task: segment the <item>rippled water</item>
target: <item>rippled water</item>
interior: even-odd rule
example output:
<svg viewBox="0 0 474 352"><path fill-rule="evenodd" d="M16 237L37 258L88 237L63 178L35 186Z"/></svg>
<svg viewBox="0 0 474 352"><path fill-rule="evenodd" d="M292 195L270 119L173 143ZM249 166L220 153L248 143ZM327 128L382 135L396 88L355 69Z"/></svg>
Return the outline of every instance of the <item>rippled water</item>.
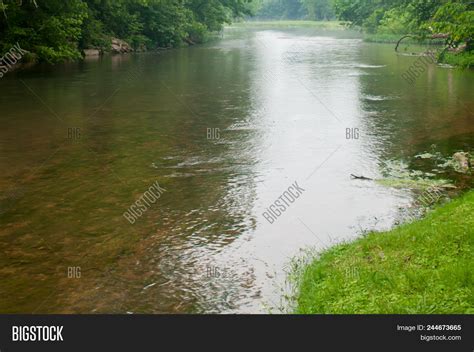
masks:
<svg viewBox="0 0 474 352"><path fill-rule="evenodd" d="M412 85L400 77L416 58L396 56L391 45L367 44L346 32L320 32L309 30L257 30L229 28L223 39L206 45L154 53L106 57L76 64L36 68L29 72L11 73L1 80L0 183L0 312L77 313L264 312L280 304L286 264L305 247L323 248L357 236L366 229L386 229L394 224L399 208L408 205L414 196L410 191L385 188L373 182L351 180L350 173L378 178L386 160L403 160L433 148L447 156L472 148L474 134L472 89L474 74L432 66ZM167 191L131 226L122 215L156 181ZM305 191L272 225L261 214L296 181ZM359 128L359 139L346 139L346 130ZM81 278L68 278L69 267L80 268Z"/></svg>

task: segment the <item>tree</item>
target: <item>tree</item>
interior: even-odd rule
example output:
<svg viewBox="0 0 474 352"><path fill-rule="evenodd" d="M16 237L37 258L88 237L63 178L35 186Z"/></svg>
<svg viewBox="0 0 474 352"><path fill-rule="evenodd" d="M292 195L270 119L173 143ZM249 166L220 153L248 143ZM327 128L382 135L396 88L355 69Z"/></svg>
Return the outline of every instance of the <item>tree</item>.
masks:
<svg viewBox="0 0 474 352"><path fill-rule="evenodd" d="M34 1L24 3L15 1L4 2L4 15L0 20L1 47L3 52L9 49L14 43L19 42L21 47L33 53L46 61L51 62L63 61L70 58L80 58L78 43L81 36L81 27L84 20L87 16L87 5L80 0L63 1L59 0L43 0L38 7Z"/></svg>
<svg viewBox="0 0 474 352"><path fill-rule="evenodd" d="M428 22L426 26L435 32L449 34L450 44L458 46L462 43L466 43L466 50L473 50L474 26L474 7L472 2L449 1L438 8L431 21Z"/></svg>
<svg viewBox="0 0 474 352"><path fill-rule="evenodd" d="M259 17L269 19L298 19L304 17L305 13L305 10L300 0L266 0L265 2L264 0L260 9L256 15Z"/></svg>
<svg viewBox="0 0 474 352"><path fill-rule="evenodd" d="M332 4L332 0L302 0L303 5L306 9L308 18L314 20L326 20L333 19L335 16L334 9Z"/></svg>

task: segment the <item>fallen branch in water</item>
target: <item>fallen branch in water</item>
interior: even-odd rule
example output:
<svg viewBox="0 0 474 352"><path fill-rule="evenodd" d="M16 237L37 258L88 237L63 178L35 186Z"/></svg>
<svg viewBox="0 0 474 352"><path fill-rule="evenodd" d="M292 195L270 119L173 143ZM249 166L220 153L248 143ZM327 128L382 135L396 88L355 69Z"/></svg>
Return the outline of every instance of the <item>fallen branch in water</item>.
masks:
<svg viewBox="0 0 474 352"><path fill-rule="evenodd" d="M430 36L426 37L423 37L419 35L414 35L410 34L402 36L398 41L395 47L395 51L398 52L398 48L402 41L407 38L411 38L416 40L419 41L425 39L431 40L442 39L446 39L446 43L447 43L450 36L449 34L443 33L435 33Z"/></svg>
<svg viewBox="0 0 474 352"><path fill-rule="evenodd" d="M363 176L359 176L352 174L351 173L351 178L353 179L368 180L373 180L373 179Z"/></svg>

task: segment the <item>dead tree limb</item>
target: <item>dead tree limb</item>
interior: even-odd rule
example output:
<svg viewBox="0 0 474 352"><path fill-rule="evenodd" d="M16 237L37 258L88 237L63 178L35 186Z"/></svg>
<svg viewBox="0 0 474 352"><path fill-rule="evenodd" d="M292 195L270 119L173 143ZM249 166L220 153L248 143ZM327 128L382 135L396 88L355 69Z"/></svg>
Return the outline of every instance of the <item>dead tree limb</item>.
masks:
<svg viewBox="0 0 474 352"><path fill-rule="evenodd" d="M352 174L351 173L351 177L352 179L367 180L373 180L373 179L363 176L359 176Z"/></svg>
<svg viewBox="0 0 474 352"><path fill-rule="evenodd" d="M440 39L444 39L448 40L450 38L450 34L444 33L435 33L430 36L425 38L421 36L417 35L414 35L410 34L402 36L398 41L395 47L395 51L398 52L398 48L402 41L407 38L412 38L416 40L428 39L431 40Z"/></svg>

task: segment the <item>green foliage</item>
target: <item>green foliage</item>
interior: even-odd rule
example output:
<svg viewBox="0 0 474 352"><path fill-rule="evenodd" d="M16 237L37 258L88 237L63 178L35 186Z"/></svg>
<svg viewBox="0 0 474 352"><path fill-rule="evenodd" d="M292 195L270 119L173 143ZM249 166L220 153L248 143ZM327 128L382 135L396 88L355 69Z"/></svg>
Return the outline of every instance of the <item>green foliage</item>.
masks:
<svg viewBox="0 0 474 352"><path fill-rule="evenodd" d="M333 0L335 11L339 18L344 20L349 21L354 25L363 26L366 20L374 14L375 11L381 14L388 8L387 1L381 0ZM390 2L394 4L400 1L395 0Z"/></svg>
<svg viewBox="0 0 474 352"><path fill-rule="evenodd" d="M137 35L133 35L128 38L128 41L134 50L144 50L148 47L152 47L152 40L145 36L140 34L135 34Z"/></svg>
<svg viewBox="0 0 474 352"><path fill-rule="evenodd" d="M110 39L105 33L104 24L93 16L93 12L88 8L88 16L84 20L82 24L82 33L81 37L79 41L79 47L84 48L96 48L105 49L110 46Z"/></svg>
<svg viewBox="0 0 474 352"><path fill-rule="evenodd" d="M97 48L108 50L114 37L128 41L135 48L149 48L177 46L184 42L203 42L207 37L209 32L220 31L224 23L228 23L235 17L250 14L249 0L67 0L31 0L27 1L1 0L0 9L4 14L0 18L0 48L3 52L8 51L13 44L19 42L21 46L43 61L52 63L80 57L82 49Z"/></svg>
<svg viewBox="0 0 474 352"><path fill-rule="evenodd" d="M353 24L365 28L369 33L386 34L404 34L408 33L421 35L441 33L449 34L452 42L456 44L465 43L471 45L474 32L474 19L473 2L466 0L390 0L334 0L334 6L336 13L340 19L349 21Z"/></svg>
<svg viewBox="0 0 474 352"><path fill-rule="evenodd" d="M317 20L327 20L334 19L335 17L332 4L332 0L256 0L252 2L251 10L253 14L259 18L265 19L288 20L302 19Z"/></svg>
<svg viewBox="0 0 474 352"><path fill-rule="evenodd" d="M474 239L474 192L472 191L465 196L435 210L423 220L404 225L386 233L371 233L355 242L334 247L325 252L308 266L301 278L297 313L308 314L435 314L474 313L474 264L472 260Z"/></svg>
<svg viewBox="0 0 474 352"><path fill-rule="evenodd" d="M312 20L327 20L334 19L335 15L331 0L301 0L302 3L307 12L307 17Z"/></svg>
<svg viewBox="0 0 474 352"><path fill-rule="evenodd" d="M368 40L381 42L388 41L397 41L401 35L408 34L416 35L421 41L434 35L444 34L449 36L445 42L451 47L456 47L469 54L461 54L457 59L453 53L441 54L440 61L445 62L456 63L465 67L472 67L471 54L473 47L474 27L474 2L467 0L333 0L334 9L339 19L350 21L352 25L361 27L370 35Z"/></svg>
<svg viewBox="0 0 474 352"><path fill-rule="evenodd" d="M379 26L373 28L377 33L384 34L408 34L412 32L414 28L411 25L412 19L410 13L406 12L404 9L399 7L387 10L379 21Z"/></svg>
<svg viewBox="0 0 474 352"><path fill-rule="evenodd" d="M449 2L438 8L431 21L427 24L432 27L435 32L446 33L450 33L450 38L453 44L459 45L461 43L466 43L471 47L474 34L474 9L471 4L458 2Z"/></svg>
<svg viewBox="0 0 474 352"><path fill-rule="evenodd" d="M431 19L437 10L445 1L443 0L412 0L407 5L407 11L413 19L414 23L417 27L421 27L425 23Z"/></svg>
<svg viewBox="0 0 474 352"><path fill-rule="evenodd" d="M378 37L385 37L409 33L424 36L435 33L447 33L451 44L471 52L474 29L474 18L473 3L468 0L247 0L43 0L0 0L0 11L4 13L0 18L0 50L5 53L17 42L42 61L57 62L80 57L82 50L88 48L110 49L111 39L115 37L129 42L133 48L142 49L177 46L184 42L199 43L208 39L211 32L221 31L225 23L229 23L233 18L255 14L258 18L275 19L295 19L330 20L336 16L357 26Z"/></svg>
<svg viewBox="0 0 474 352"><path fill-rule="evenodd" d="M305 14L304 9L300 0L263 0L260 8L256 15L256 16L260 18L285 20L283 19L298 19L303 18Z"/></svg>
<svg viewBox="0 0 474 352"><path fill-rule="evenodd" d="M228 10L221 1L217 0L192 0L188 5L192 11L194 15L195 20L204 25L211 31L217 31L221 30L224 23L228 22L229 18L229 14Z"/></svg>
<svg viewBox="0 0 474 352"><path fill-rule="evenodd" d="M39 58L52 63L68 59L81 57L78 45L82 33L81 28L83 22L87 15L87 5L80 0L63 1L59 0L50 0L38 3L38 7L32 2L21 3L16 1L4 2L6 8L3 17L0 17L0 34L2 39L0 45L2 52L7 51L14 43L19 42L22 48L37 54Z"/></svg>
<svg viewBox="0 0 474 352"><path fill-rule="evenodd" d="M449 65L456 66L460 68L474 68L474 53L471 49L471 51L464 52L457 54L449 53L445 53L442 59L442 62Z"/></svg>
<svg viewBox="0 0 474 352"><path fill-rule="evenodd" d="M188 25L187 31L189 34L189 39L193 42L206 42L208 38L209 33L206 26L204 24L196 22L194 22Z"/></svg>

